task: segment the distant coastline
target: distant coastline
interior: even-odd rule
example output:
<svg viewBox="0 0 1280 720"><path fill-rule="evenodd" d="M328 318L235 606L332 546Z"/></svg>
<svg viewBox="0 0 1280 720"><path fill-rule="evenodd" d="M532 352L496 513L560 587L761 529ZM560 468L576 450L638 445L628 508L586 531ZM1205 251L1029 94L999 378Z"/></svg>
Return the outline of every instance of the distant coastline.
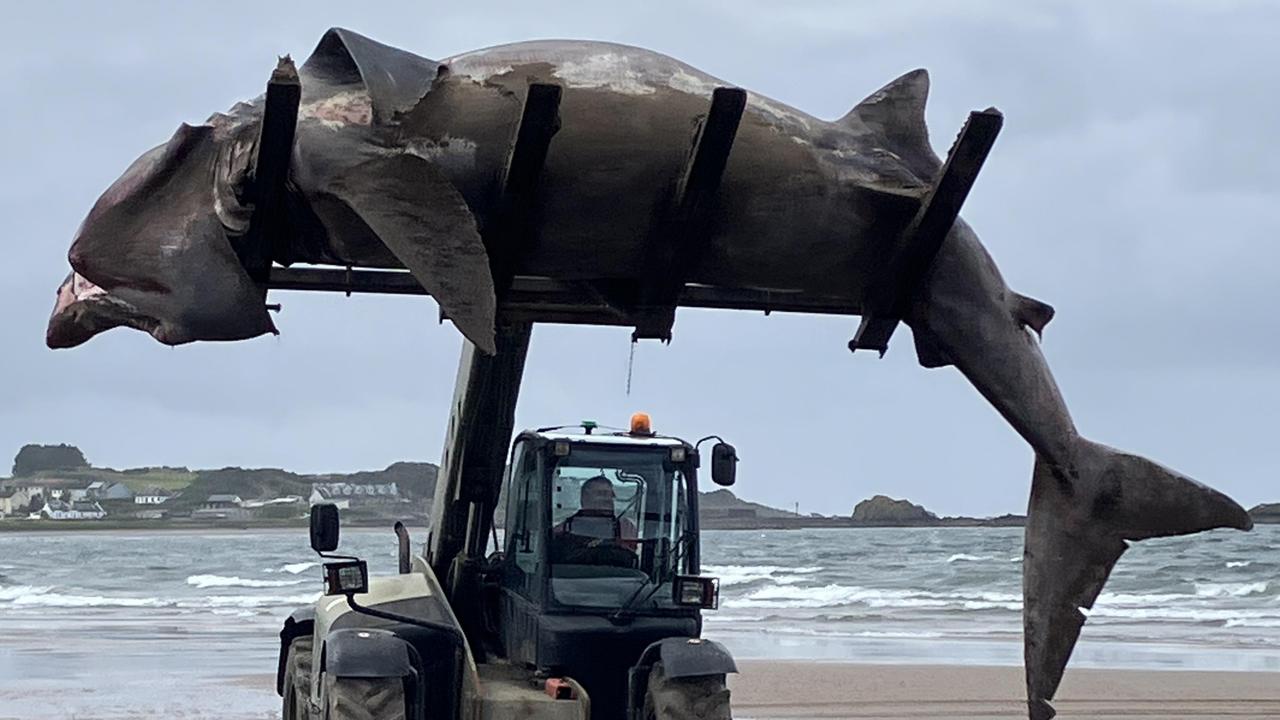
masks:
<svg viewBox="0 0 1280 720"><path fill-rule="evenodd" d="M334 502L344 509L344 523L352 527L388 527L397 520L422 526L430 515L438 468L432 463L396 462L382 470L340 474L299 474L280 469L227 468L191 471L184 467L150 467L121 470L92 467L75 446L25 446L15 459L13 477L0 479L0 532L28 532L166 530L208 531L306 528L308 507L318 502ZM803 514L741 499L726 488L698 493L701 528L712 530L776 530L838 528L956 528L1024 526L1026 517L1015 514L987 517L942 517L911 501L876 495L858 503L848 515ZM1249 511L1256 523L1280 523L1280 503L1257 505ZM501 527L503 511L499 507L495 520Z"/></svg>

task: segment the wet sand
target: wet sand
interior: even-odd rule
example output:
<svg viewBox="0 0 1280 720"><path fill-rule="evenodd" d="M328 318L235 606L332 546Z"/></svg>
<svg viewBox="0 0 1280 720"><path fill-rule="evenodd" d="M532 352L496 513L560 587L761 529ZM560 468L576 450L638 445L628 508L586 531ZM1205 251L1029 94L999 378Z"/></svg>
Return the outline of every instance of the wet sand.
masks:
<svg viewBox="0 0 1280 720"><path fill-rule="evenodd" d="M776 718L854 718L864 720L935 718L996 719L1026 718L1022 669L1017 667L981 667L853 664L763 661L740 661L741 673L730 680L735 718L762 720ZM1222 718L1258 720L1280 718L1280 673L1156 671L1080 669L1068 671L1055 703L1061 719L1113 720L1123 718Z"/></svg>
<svg viewBox="0 0 1280 720"><path fill-rule="evenodd" d="M840 718L876 720L963 718L969 720L1026 718L1020 668L740 661L741 673L730 680L735 718L742 720L782 720ZM1056 704L1061 719L1117 720L1130 718L1262 720L1280 718L1280 673L1095 670L1069 670ZM152 678L146 690L126 699L101 688L45 683L40 687L10 687L0 678L0 719L74 717L78 720L118 720L176 716L189 720L265 720L278 717L279 707L271 674L208 676L192 686L173 687L162 679Z"/></svg>

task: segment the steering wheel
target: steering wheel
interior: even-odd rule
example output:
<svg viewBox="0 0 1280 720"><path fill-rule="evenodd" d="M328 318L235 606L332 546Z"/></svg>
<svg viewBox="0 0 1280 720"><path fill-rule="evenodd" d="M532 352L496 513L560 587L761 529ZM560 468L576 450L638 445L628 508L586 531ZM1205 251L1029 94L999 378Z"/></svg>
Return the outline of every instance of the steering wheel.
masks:
<svg viewBox="0 0 1280 720"><path fill-rule="evenodd" d="M566 542L558 562L569 564L603 565L631 569L637 568L638 558L635 552L623 546L615 539L584 538L576 536L566 536L561 540Z"/></svg>

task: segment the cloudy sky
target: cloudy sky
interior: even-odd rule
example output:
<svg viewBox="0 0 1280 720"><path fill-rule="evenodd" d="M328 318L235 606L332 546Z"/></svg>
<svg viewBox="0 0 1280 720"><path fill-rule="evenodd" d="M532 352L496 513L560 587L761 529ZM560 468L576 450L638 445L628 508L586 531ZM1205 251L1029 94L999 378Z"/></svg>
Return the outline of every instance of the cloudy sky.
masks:
<svg viewBox="0 0 1280 720"><path fill-rule="evenodd" d="M260 93L279 53L305 59L326 28L340 25L432 58L524 38L567 37L618 41L667 53L732 82L828 119L842 115L862 97L904 71L926 66L934 84L928 115L935 147L943 154L969 110L995 105L1007 114L1005 128L964 210L1015 290L1051 302L1058 310L1043 346L1083 434L1143 454L1226 491L1245 504L1280 500L1274 437L1280 424L1280 337L1272 306L1280 297L1280 159L1271 147L1280 124L1280 9L1271 3L777 2L685 0L678 3L469 3L262 3L34 3L5 5L4 112L0 117L5 262L0 263L0 456L28 442L77 443L96 465L277 466L308 472L378 468L398 459L438 460L460 343L427 299L274 294L282 336L170 349L135 331L115 330L71 351L47 351L42 338L73 232L93 202L139 153L167 139L177 127ZM740 447L739 494L753 500L827 513L845 512L874 492L909 498L944 514L994 514L1024 509L1032 460L1031 451L954 369L920 369L905 330L883 360L845 350L858 320L686 310L679 313L673 344L638 346L630 396L626 395L629 330L546 326L536 329L517 419L520 427L591 419L621 425L635 408L651 412L660 431L694 437L717 432Z"/></svg>

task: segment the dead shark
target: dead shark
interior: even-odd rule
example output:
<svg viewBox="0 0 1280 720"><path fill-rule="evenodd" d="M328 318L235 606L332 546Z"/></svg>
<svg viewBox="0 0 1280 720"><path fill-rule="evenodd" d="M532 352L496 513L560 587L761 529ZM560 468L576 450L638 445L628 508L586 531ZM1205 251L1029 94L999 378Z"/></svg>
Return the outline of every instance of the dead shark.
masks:
<svg viewBox="0 0 1280 720"><path fill-rule="evenodd" d="M496 189L532 82L561 87L560 128L544 162L532 241L509 259L516 275L585 283L603 293L634 280L664 200L654 189L676 184L713 91L726 83L673 59L637 48L595 42L541 41L499 46L434 62L338 28L327 33L295 77L302 88L279 237L272 238L270 262L409 270L474 347L493 353L495 326L502 318L501 293L482 234L500 211ZM1025 539L1024 616L1028 709L1033 720L1052 717L1051 701L1089 609L1129 541L1222 528L1250 529L1249 515L1228 497L1150 461L1092 442L1079 435L1037 342L1054 309L1010 290L971 227L957 219L903 318L912 331L921 365L957 367L1032 447L1036 454ZM687 272L688 283L840 299L854 311L882 270L886 237L919 207L942 163L930 145L924 117L929 75L918 69L892 81L836 121L825 121L759 95L749 94L718 191L705 249ZM50 347L72 347L113 326L138 327L164 343L242 339L276 331L264 303L265 287L245 266L243 246L254 211L252 187L265 103L259 97L197 126L182 126L169 142L143 155L97 202L80 228L69 253L72 272L59 290L46 338Z"/></svg>

